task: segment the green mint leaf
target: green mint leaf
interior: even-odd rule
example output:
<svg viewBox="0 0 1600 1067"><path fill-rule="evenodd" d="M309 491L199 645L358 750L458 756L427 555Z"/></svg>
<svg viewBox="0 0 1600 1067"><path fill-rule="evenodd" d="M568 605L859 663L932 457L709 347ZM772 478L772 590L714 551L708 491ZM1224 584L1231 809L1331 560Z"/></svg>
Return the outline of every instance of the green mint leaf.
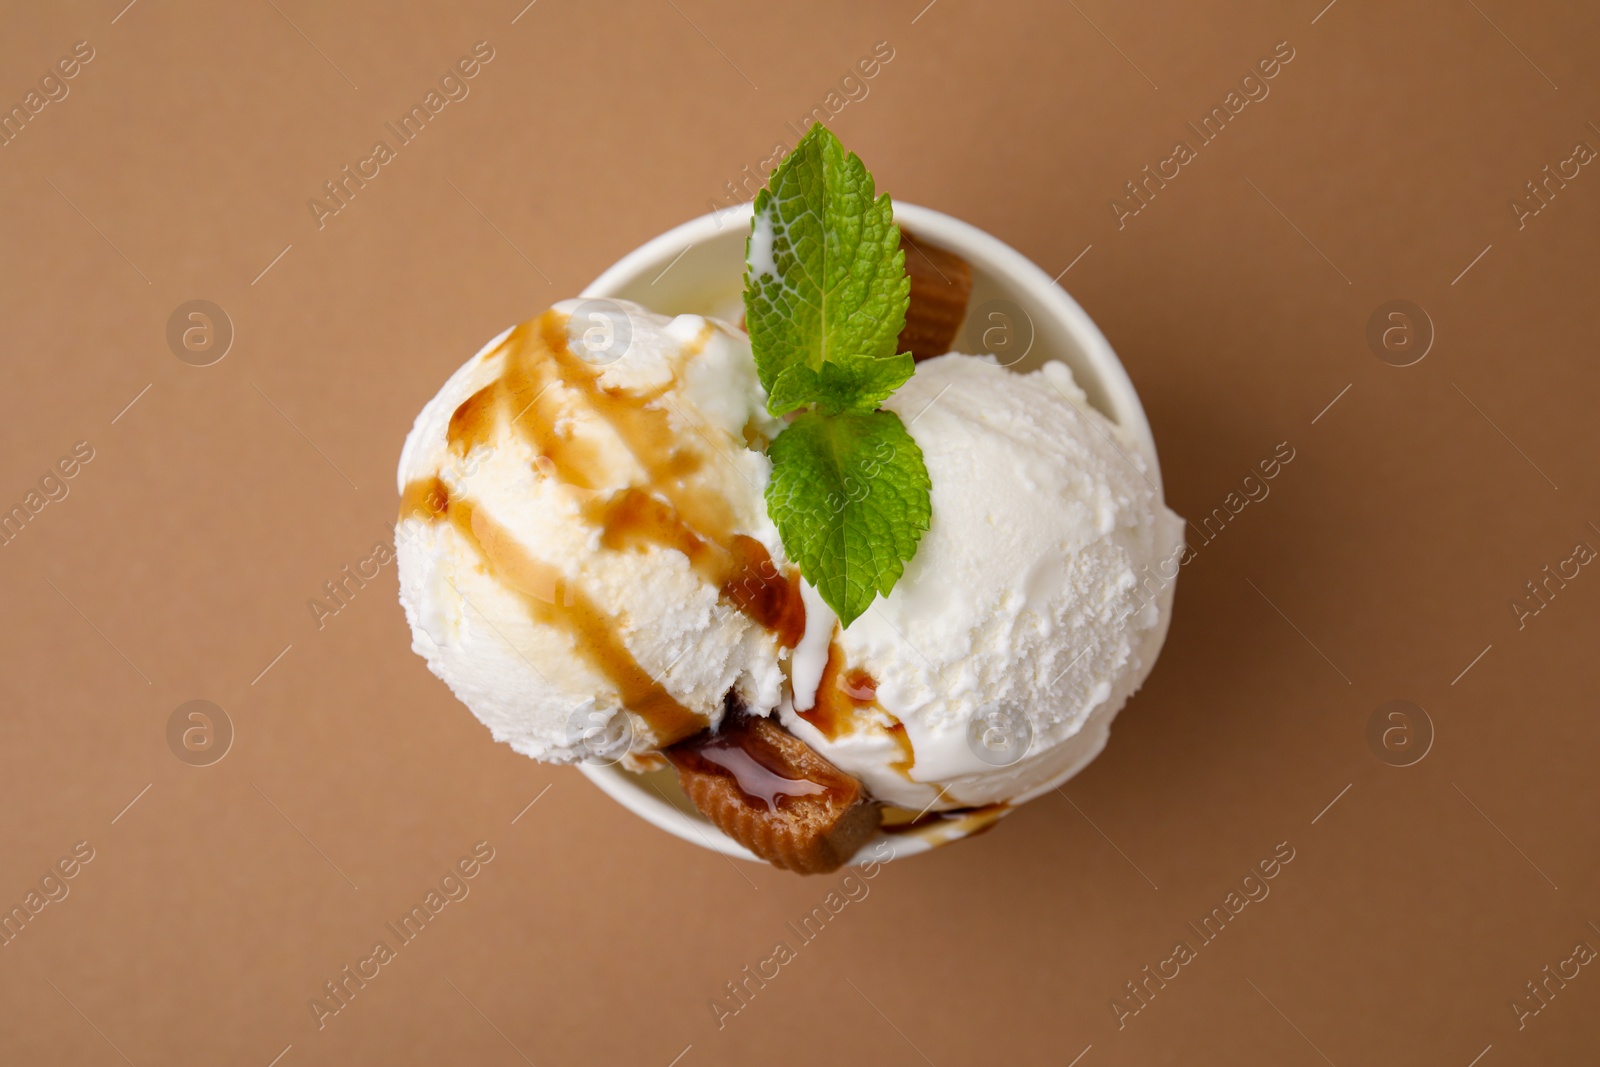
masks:
<svg viewBox="0 0 1600 1067"><path fill-rule="evenodd" d="M913 374L914 362L910 352L885 358L845 363L825 362L819 371L800 365L789 366L779 375L768 398L769 411L781 415L813 402L824 414L864 413L873 411Z"/></svg>
<svg viewBox="0 0 1600 1067"><path fill-rule="evenodd" d="M888 195L875 197L874 182L859 157L847 152L831 132L816 123L775 171L767 187L758 194L747 252L744 300L753 353L772 413L779 416L809 403L826 404L829 411L870 411L909 375L910 359L900 360L896 347L909 299L909 281ZM779 379L796 367L811 371L811 376L794 376L779 393ZM889 385L898 371L873 366L877 361L891 361L906 374Z"/></svg>
<svg viewBox="0 0 1600 1067"><path fill-rule="evenodd" d="M914 373L912 355L896 351L908 304L910 284L889 197L875 195L874 181L857 155L847 153L832 133L819 124L812 127L758 195L746 251L745 308L753 355L773 416L800 412L767 448L773 467L765 501L788 555L847 627L880 595L889 594L931 522L930 481L922 453L897 415L877 407Z"/></svg>
<svg viewBox="0 0 1600 1067"><path fill-rule="evenodd" d="M930 482L920 449L895 412L877 411L830 416L811 411L798 417L774 439L767 451L774 467L764 498L789 555L846 627L865 611L876 596L889 594L931 522Z"/></svg>

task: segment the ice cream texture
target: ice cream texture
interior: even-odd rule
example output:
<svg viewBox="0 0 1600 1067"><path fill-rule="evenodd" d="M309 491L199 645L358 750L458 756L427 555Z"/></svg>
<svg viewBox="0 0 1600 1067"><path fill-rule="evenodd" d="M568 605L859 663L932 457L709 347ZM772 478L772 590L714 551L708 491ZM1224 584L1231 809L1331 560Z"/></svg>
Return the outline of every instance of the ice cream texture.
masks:
<svg viewBox="0 0 1600 1067"><path fill-rule="evenodd" d="M980 357L951 354L918 363L915 375L885 405L905 419L924 456L932 481L932 523L896 588L826 646L815 635L830 630L832 615L817 597L806 595L808 625L793 672L797 697L783 712L784 724L884 800L916 810L1024 801L1070 777L1104 747L1111 719L1148 674L1163 641L1173 588L1170 580L1150 576L1182 550L1182 520L1165 507L1141 448L1091 406L1062 361L1022 375ZM806 698L813 674L821 677L814 701Z"/></svg>
<svg viewBox="0 0 1600 1067"><path fill-rule="evenodd" d="M932 482L932 521L898 585L845 630L786 557L762 497L771 469L762 449L785 425L767 415L747 337L737 327L695 315L661 316L624 301L570 301L502 334L460 368L420 413L401 453L398 576L415 649L498 739L537 759L568 763L595 756L597 743L641 756L719 724L730 702L777 721L884 802L921 812L1025 800L1069 777L1103 747L1111 719L1152 667L1170 613L1171 580L1153 589L1146 576L1182 548L1182 522L1165 507L1142 449L1091 406L1062 362L1020 375L985 358L952 354L925 361L889 401L922 450Z"/></svg>

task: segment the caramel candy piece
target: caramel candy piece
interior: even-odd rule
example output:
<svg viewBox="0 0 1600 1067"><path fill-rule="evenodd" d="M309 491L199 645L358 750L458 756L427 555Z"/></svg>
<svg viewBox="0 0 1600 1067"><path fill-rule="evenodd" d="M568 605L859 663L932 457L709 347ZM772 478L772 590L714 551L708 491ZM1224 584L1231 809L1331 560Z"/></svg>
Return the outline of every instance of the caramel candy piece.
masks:
<svg viewBox="0 0 1600 1067"><path fill-rule="evenodd" d="M831 872L846 863L881 824L881 805L868 799L858 781L836 769L814 750L770 719L746 715L742 708L731 706L718 731L701 734L663 750L678 772L681 786L700 811L723 832L775 866L807 874Z"/></svg>
<svg viewBox="0 0 1600 1067"><path fill-rule="evenodd" d="M910 280L910 293L905 326L899 336L897 352L911 351L916 362L952 351L952 343L965 318L972 285L970 266L960 256L915 238L910 232L901 228L901 247L905 254L905 268Z"/></svg>

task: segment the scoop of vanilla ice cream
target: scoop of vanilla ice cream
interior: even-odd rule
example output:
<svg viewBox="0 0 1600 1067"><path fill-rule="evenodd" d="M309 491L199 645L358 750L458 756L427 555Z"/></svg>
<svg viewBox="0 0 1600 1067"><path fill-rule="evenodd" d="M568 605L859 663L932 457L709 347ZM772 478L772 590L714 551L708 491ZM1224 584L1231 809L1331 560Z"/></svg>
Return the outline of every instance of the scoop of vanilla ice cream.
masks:
<svg viewBox="0 0 1600 1067"><path fill-rule="evenodd" d="M1149 673L1165 635L1183 536L1183 521L1165 506L1140 446L1090 405L1064 363L1053 361L1032 374L1017 374L983 358L951 354L919 363L913 378L884 405L900 414L923 453L931 481L932 522L893 592L836 635L832 611L806 586L807 630L794 656L794 700L780 710L785 725L883 800L916 810L1024 801L1059 784L1095 757L1106 742L1111 720ZM862 699L852 722L832 731L806 714L837 694L815 693L832 634L837 659L871 680L833 679Z"/></svg>
<svg viewBox="0 0 1600 1067"><path fill-rule="evenodd" d="M781 544L761 498L770 470L767 457L746 443L774 433L745 334L722 323L691 315L668 318L620 301L565 301L537 320L505 332L465 363L422 410L405 444L398 471L404 506L396 535L400 596L414 636L413 648L498 739L536 759L567 762L595 755L597 733L609 751L645 752L721 719L725 695L734 690L751 708L772 709L780 701L785 651L773 634L727 603L681 549L647 540L621 547L602 547L602 527L586 509L637 486L677 502L684 522L723 526L722 534L752 538L781 562Z"/></svg>

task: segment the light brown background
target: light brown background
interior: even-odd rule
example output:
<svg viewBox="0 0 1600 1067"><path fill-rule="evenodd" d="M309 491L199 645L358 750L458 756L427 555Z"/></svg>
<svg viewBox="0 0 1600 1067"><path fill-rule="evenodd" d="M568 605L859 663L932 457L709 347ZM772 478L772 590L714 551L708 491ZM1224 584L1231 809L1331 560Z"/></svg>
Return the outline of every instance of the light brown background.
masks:
<svg viewBox="0 0 1600 1067"><path fill-rule="evenodd" d="M0 901L12 905L79 839L97 856L0 957L3 1063L639 1063L989 1063L1109 1065L1199 1063L1501 1065L1590 1062L1600 1041L1600 974L1588 967L1521 1031L1508 1003L1582 939L1600 947L1595 638L1600 579L1587 569L1521 631L1508 602L1581 539L1598 546L1595 266L1600 174L1589 166L1520 232L1506 201L1595 130L1600 10L1581 2L1482 0L980 4L959 0L779 7L698 1L419 4L9 4L0 33L0 102L18 102L55 59L86 38L97 56L0 157L5 387L0 393L0 502L9 508L79 439L97 456L1 556L6 720L0 755ZM578 288L641 241L700 212L882 40L896 56L833 124L894 196L972 220L1056 273L1091 246L1062 281L1112 339L1149 408L1173 507L1194 518L1216 506L1282 440L1298 457L1183 573L1166 653L1095 765L981 839L891 868L720 1032L707 1004L835 885L721 859L651 829L566 769L543 768L497 745L411 653L391 568L319 632L305 602L385 534L400 443L421 403L484 339ZM480 839L497 851L470 890L320 1032L305 1003ZM480 39L496 57L424 133L319 232L305 203ZM1106 203L1284 39L1297 56L1215 144L1120 232ZM1297 858L1200 958L1119 1031L1109 1003L1282 840ZM1403 370L1378 361L1364 339L1370 312L1394 297L1421 303L1438 329L1428 358ZM167 350L167 316L192 297L222 304L238 334L225 360L195 369ZM225 760L195 769L167 749L167 717L196 696L222 704L238 733ZM1395 697L1426 708L1437 737L1423 762L1395 769L1367 747L1368 716Z"/></svg>

